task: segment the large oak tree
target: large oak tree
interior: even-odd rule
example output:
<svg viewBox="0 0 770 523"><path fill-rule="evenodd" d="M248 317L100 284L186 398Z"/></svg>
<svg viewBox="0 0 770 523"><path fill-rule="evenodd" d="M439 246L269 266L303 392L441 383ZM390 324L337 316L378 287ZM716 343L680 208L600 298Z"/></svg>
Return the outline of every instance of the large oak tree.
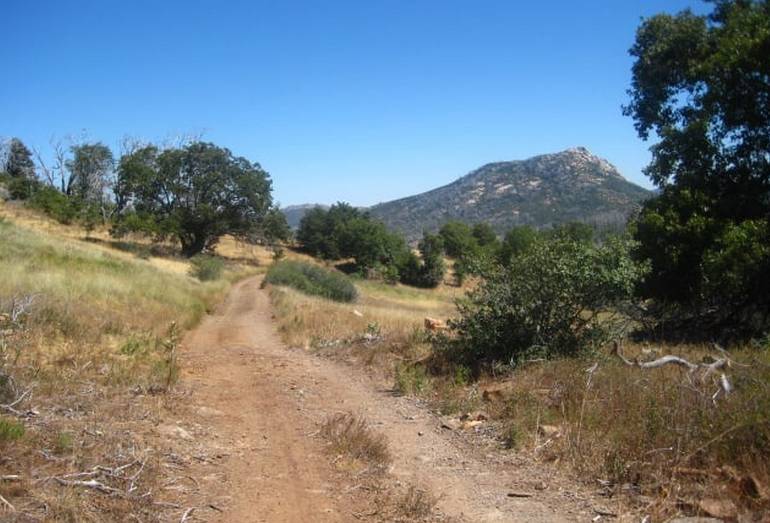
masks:
<svg viewBox="0 0 770 523"><path fill-rule="evenodd" d="M254 240L271 234L272 225L266 230L266 217L275 218L272 206L272 185L269 175L258 164L232 154L229 150L210 143L194 142L182 148L161 150L153 145L140 148L122 157L119 164L116 194L120 214L115 231L119 233L128 230L141 231L162 237L175 236L181 244L183 254L191 256L211 247L225 234L248 240Z"/></svg>
<svg viewBox="0 0 770 523"><path fill-rule="evenodd" d="M631 55L635 57L630 103L624 111L635 119L636 130L643 139L654 138L653 159L646 171L662 193L646 204L636 225L636 238L642 243L638 253L652 261L652 271L643 288L645 295L692 312L693 325L709 325L720 331L728 328L747 333L759 333L770 326L770 110L770 1L724 0L715 2L712 14L700 17L687 10L676 15L661 14L645 20L638 30Z"/></svg>

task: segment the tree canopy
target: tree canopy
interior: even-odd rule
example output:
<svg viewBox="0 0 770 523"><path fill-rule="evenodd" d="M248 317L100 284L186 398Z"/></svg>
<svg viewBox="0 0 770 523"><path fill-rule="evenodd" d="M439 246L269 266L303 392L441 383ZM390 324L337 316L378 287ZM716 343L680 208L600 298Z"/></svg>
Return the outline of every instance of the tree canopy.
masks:
<svg viewBox="0 0 770 523"><path fill-rule="evenodd" d="M71 147L72 158L65 163L70 175L66 189L66 193L79 199L84 202L100 202L105 199L107 191L111 188L114 165L114 158L110 149L102 143L85 143Z"/></svg>
<svg viewBox="0 0 770 523"><path fill-rule="evenodd" d="M645 171L661 190L660 196L647 202L634 228L640 244L637 254L652 261L652 270L642 287L645 296L689 308L697 319L719 328L733 327L748 332L760 332L768 327L770 312L770 199L770 1L719 0L709 16L698 16L687 10L676 15L660 14L645 20L639 28L630 54L635 58L630 101L624 112L633 117L639 137L658 139L651 148L653 159Z"/></svg>
<svg viewBox="0 0 770 523"><path fill-rule="evenodd" d="M226 233L250 241L266 236L270 231L265 231L266 219L272 230L275 226L272 210L271 179L259 164L233 155L229 150L210 143L194 142L184 147L162 150L153 145L143 147L121 157L115 193L120 212L115 230L117 234L131 229L162 236L174 236L181 242L183 254L191 256L211 247Z"/></svg>
<svg viewBox="0 0 770 523"><path fill-rule="evenodd" d="M12 138L9 142L7 148L7 156L5 166L5 170L11 177L31 179L35 177L35 168L31 152L21 140L17 138Z"/></svg>

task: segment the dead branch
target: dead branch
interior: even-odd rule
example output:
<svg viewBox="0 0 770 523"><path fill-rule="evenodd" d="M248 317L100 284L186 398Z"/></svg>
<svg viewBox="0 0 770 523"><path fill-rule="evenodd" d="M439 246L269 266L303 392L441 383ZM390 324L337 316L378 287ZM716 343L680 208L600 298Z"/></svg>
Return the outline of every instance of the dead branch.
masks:
<svg viewBox="0 0 770 523"><path fill-rule="evenodd" d="M196 507L190 507L185 511L180 520L180 523L185 523L191 515L196 509Z"/></svg>
<svg viewBox="0 0 770 523"><path fill-rule="evenodd" d="M122 496L122 491L92 479L84 481L80 480L68 480L61 478L55 478L58 483L65 486L76 487L83 487L93 489L101 492L107 494Z"/></svg>
<svg viewBox="0 0 770 523"><path fill-rule="evenodd" d="M681 357L672 355L666 355L649 362L643 362L636 359L630 360L623 355L620 350L620 344L615 340L611 353L619 358L625 365L645 369L659 368L669 364L672 364L686 368L691 374L697 371L701 371L699 379L704 380L716 371L730 366L733 362L727 356L723 358L719 358L710 363L693 363ZM726 374L722 373L719 380L721 391L725 394L732 392L733 388ZM728 354L722 349L722 354ZM719 392L712 397L715 399Z"/></svg>
<svg viewBox="0 0 770 523"><path fill-rule="evenodd" d="M16 510L14 506L1 495L0 496L0 503L4 506L8 508L11 512L15 512Z"/></svg>
<svg viewBox="0 0 770 523"><path fill-rule="evenodd" d="M31 387L26 390L18 397L15 400L8 404L0 404L0 409L4 410L18 417L24 418L28 418L37 415L36 411L32 409L25 411L21 411L15 408L18 405L31 393L33 387Z"/></svg>
<svg viewBox="0 0 770 523"><path fill-rule="evenodd" d="M21 481L22 477L19 475L4 475L0 476L0 481L5 481L12 482Z"/></svg>

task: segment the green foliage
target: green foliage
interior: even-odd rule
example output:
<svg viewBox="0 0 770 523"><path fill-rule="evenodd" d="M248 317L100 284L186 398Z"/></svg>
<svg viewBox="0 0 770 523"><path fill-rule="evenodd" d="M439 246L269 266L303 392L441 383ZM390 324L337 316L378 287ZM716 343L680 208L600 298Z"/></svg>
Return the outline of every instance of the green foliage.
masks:
<svg viewBox="0 0 770 523"><path fill-rule="evenodd" d="M418 247L422 257L422 266L421 271L420 286L431 288L438 286L443 280L446 270L445 262L443 258L444 250L443 242L441 237L436 235L425 234Z"/></svg>
<svg viewBox="0 0 770 523"><path fill-rule="evenodd" d="M402 394L418 394L427 390L430 384L426 370L423 366L405 363L400 363L396 365L394 374L395 382L395 390Z"/></svg>
<svg viewBox="0 0 770 523"><path fill-rule="evenodd" d="M349 278L336 271L328 270L316 265L304 262L285 260L273 265L268 271L264 281L268 284L289 286L307 294L320 296L329 299L342 302L353 302L357 296L357 290Z"/></svg>
<svg viewBox="0 0 770 523"><path fill-rule="evenodd" d="M344 202L338 202L326 210L320 207L316 207L308 211L301 220L296 235L297 240L305 251L314 256L332 260L337 260L345 257L342 252L343 248L340 244L340 236L343 228L347 226L349 222L364 217L359 210Z"/></svg>
<svg viewBox="0 0 770 523"><path fill-rule="evenodd" d="M439 234L442 238L444 243L444 247L447 255L456 258L477 253L479 246L477 238L474 236L473 231L469 225L463 222L457 221L451 221L444 224L440 229Z"/></svg>
<svg viewBox="0 0 770 523"><path fill-rule="evenodd" d="M111 178L114 166L114 156L108 147L101 143L86 143L71 147L72 158L66 162L66 166L70 174L66 192L68 196L73 196L84 202L103 202L107 197L106 193L112 182Z"/></svg>
<svg viewBox="0 0 770 523"><path fill-rule="evenodd" d="M65 194L54 188L46 185L40 185L32 194L26 204L31 207L39 210L50 216L59 222L65 224L72 224L77 218L79 213L79 209L76 202Z"/></svg>
<svg viewBox="0 0 770 523"><path fill-rule="evenodd" d="M477 243L482 249L487 248L496 248L499 243L496 233L490 224L485 222L475 223L472 229L472 234Z"/></svg>
<svg viewBox="0 0 770 523"><path fill-rule="evenodd" d="M408 250L402 237L389 231L381 222L374 220L367 214L363 213L346 203L339 202L327 210L317 207L307 212L301 221L296 237L303 249L312 255L331 260L353 258L359 272L363 274L375 272L392 281L399 278L401 265L405 262Z"/></svg>
<svg viewBox="0 0 770 523"><path fill-rule="evenodd" d="M554 236L559 236L566 237L575 241L589 243L594 241L595 230L591 225L581 222L574 222L574 221L558 225L552 228L547 234Z"/></svg>
<svg viewBox="0 0 770 523"><path fill-rule="evenodd" d="M653 133L660 140L652 146L653 160L645 171L662 190L661 196L646 204L634 230L640 245L637 255L651 259L652 271L642 287L644 297L656 299L661 305L674 304L686 315L693 315L688 324L702 331L731 329L751 336L770 327L768 231L770 209L770 113L767 102L770 98L770 84L765 80L770 72L770 3L727 0L716 2L711 16L697 16L688 11L675 15L658 15L643 21L630 52L635 58L630 103L624 111L634 118L639 135L646 139Z"/></svg>
<svg viewBox="0 0 770 523"><path fill-rule="evenodd" d="M510 265L487 270L482 284L458 304L460 319L449 322L458 339L448 343L460 358L473 363L481 361L515 361L534 355L549 357L580 354L607 341L612 329L610 318L619 304L631 299L635 286L644 273L644 266L633 261L629 254L630 242L618 239L610 240L600 247L564 237L536 241L529 250L511 260Z"/></svg>
<svg viewBox="0 0 770 523"><path fill-rule="evenodd" d="M119 213L114 232L117 236L132 229L161 238L171 236L181 241L183 255L192 256L214 245L222 235L228 234L251 241L282 232L272 208L271 183L269 176L258 164L233 155L229 150L210 143L196 142L179 149L160 150L152 145L144 147L122 157L119 164L116 194Z"/></svg>
<svg viewBox="0 0 770 523"><path fill-rule="evenodd" d="M17 200L27 200L32 197L36 189L42 185L38 181L32 178L24 177L11 177L7 184L8 190L11 198Z"/></svg>
<svg viewBox="0 0 770 523"><path fill-rule="evenodd" d="M443 258L444 250L442 237L438 235L425 234L418 246L422 259L418 258L413 252L409 251L403 254L398 261L401 282L410 285L427 288L434 288L442 282L446 271L445 263Z"/></svg>
<svg viewBox="0 0 770 523"><path fill-rule="evenodd" d="M338 232L340 254L346 258L353 258L361 272L379 266L386 267L394 265L401 255L407 248L403 238L399 235L391 232L380 222L371 219L367 216L351 219L341 227Z"/></svg>
<svg viewBox="0 0 770 523"><path fill-rule="evenodd" d="M8 145L8 154L4 170L13 178L17 178L33 180L35 176L35 168L31 152L21 140L17 138L12 138Z"/></svg>
<svg viewBox="0 0 770 523"><path fill-rule="evenodd" d="M529 250L536 241L538 237L538 232L530 226L526 225L524 226L516 226L512 228L506 233L499 252L499 261L505 265L509 263L511 259L520 255Z"/></svg>
<svg viewBox="0 0 770 523"><path fill-rule="evenodd" d="M286 217L277 207L271 207L266 214L264 218L263 228L265 235L271 242L287 241L292 237L292 232L287 222Z"/></svg>
<svg viewBox="0 0 770 523"><path fill-rule="evenodd" d="M4 443L17 440L23 437L25 430L24 425L20 422L13 420L4 418L0 418L0 443Z"/></svg>
<svg viewBox="0 0 770 523"><path fill-rule="evenodd" d="M71 432L63 431L57 433L56 438L54 444L54 452L57 454L68 454L73 451L74 443L74 438Z"/></svg>
<svg viewBox="0 0 770 523"><path fill-rule="evenodd" d="M201 254L191 257L191 274L196 277L201 281L213 281L221 278L224 268L224 261L220 258L216 256Z"/></svg>

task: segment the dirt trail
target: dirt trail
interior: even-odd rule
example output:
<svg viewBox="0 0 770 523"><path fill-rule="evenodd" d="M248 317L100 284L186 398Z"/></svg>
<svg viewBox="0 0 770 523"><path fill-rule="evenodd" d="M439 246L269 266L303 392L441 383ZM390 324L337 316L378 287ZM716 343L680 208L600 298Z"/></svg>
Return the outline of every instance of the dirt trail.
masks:
<svg viewBox="0 0 770 523"><path fill-rule="evenodd" d="M185 423L198 437L200 459L191 474L207 497L205 509L195 511L199 520L237 522L313 522L366 520L366 516L358 512L351 482L334 469L320 439L315 436L320 422L332 412L351 411L363 414L373 427L387 436L394 459L391 474L399 480L420 485L439 497L438 507L443 514L462 521L497 521L548 522L590 520L590 508L577 492L553 486L528 498L512 498L507 495L513 490L532 490L532 484L553 479L513 455L503 464L498 456L487 456L464 445L452 432L441 428L439 420L408 398L400 398L374 387L370 379L345 366L284 345L275 330L267 294L259 288L260 279L252 278L236 285L221 308L186 338L182 349L183 385L191 390Z"/></svg>

